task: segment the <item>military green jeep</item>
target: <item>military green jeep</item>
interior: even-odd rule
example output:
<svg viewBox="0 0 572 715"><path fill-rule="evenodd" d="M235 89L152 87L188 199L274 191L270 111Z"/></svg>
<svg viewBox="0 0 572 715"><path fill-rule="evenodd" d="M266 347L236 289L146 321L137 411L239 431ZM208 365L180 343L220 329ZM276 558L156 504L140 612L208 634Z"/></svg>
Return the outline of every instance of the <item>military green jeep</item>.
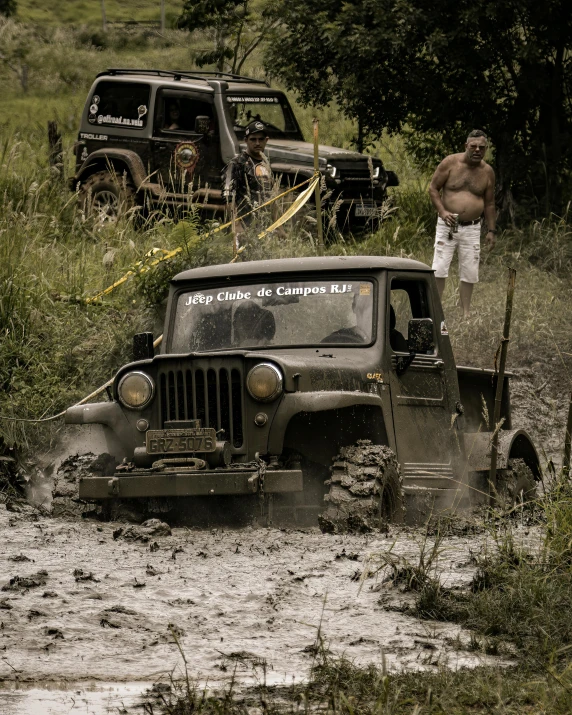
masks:
<svg viewBox="0 0 572 715"><path fill-rule="evenodd" d="M76 148L76 168L69 187L78 192L85 210L95 210L104 217L115 217L119 211L158 206L175 206L185 209L195 205L211 216L224 209L221 178L221 170L245 145L245 128L249 122L259 118L265 123L270 137L266 150L273 170L283 186L296 185L313 175L313 145L305 141L293 111L284 93L271 88L264 81L221 73L126 69L110 69L98 75L90 91L83 112ZM361 222L379 217L387 187L399 184L395 173L385 170L380 159L321 144L319 151L319 169L324 178L329 203L337 205L339 221Z"/></svg>
<svg viewBox="0 0 572 715"><path fill-rule="evenodd" d="M152 333L134 336L134 361L122 367L115 376L111 401L72 407L65 412L67 424L101 424L117 467L102 476L83 476L78 489L81 500L114 503L118 500L140 500L140 504L166 503L192 513L225 498L245 513L262 507L267 520L291 519L300 524L317 523L331 531L370 527L389 521L417 522L430 514L450 513L487 500L491 431L482 414L483 401L492 416L496 378L492 371L456 366L432 269L414 260L377 257L330 257L260 261L192 269L178 275L172 280L160 354L154 354ZM503 393L498 482L499 499L531 498L540 474L538 455L528 434L512 426L507 375Z"/></svg>

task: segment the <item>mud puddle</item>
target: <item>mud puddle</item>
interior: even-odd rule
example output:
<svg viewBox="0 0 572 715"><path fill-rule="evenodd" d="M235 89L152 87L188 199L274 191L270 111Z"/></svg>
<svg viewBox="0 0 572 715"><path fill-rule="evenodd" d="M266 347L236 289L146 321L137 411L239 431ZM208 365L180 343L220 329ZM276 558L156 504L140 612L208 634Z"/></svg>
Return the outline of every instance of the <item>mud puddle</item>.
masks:
<svg viewBox="0 0 572 715"><path fill-rule="evenodd" d="M51 682L36 684L14 683L4 682L0 687L0 712L12 715L61 715L65 713L87 715L95 715L142 712L142 692L147 688L151 688L153 684L139 682L123 683L79 682L73 683Z"/></svg>
<svg viewBox="0 0 572 715"><path fill-rule="evenodd" d="M224 686L233 678L246 686L253 683L282 684L305 681L311 669L318 630L332 653L342 654L360 664L385 662L389 669L475 666L484 663L483 656L468 650L469 634L453 624L421 621L388 607L388 587L381 572L366 578L390 550L417 562L422 533L398 529L387 535L322 535L318 530L298 531L247 528L238 531L173 529L171 535L149 535L119 524L77 521L11 512L0 504L0 527L4 543L0 560L0 712L35 713L36 703L44 703L42 713L78 712L95 713L115 712L122 697L131 708L149 683L182 676L181 648L185 654L190 675L196 682ZM468 584L474 572L474 556L490 545L485 534L448 538L442 543L438 566L442 581L448 586ZM399 606L400 594L392 592L389 599ZM57 689L56 683L65 683L68 690Z"/></svg>

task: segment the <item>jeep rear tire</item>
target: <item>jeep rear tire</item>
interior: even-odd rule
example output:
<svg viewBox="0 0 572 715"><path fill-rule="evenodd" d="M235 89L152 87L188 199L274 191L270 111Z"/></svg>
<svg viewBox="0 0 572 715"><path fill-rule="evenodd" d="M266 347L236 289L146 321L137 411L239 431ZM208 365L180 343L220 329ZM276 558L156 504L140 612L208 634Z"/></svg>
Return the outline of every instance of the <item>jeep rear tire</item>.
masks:
<svg viewBox="0 0 572 715"><path fill-rule="evenodd" d="M508 460L508 469L499 471L497 479L497 505L503 509L510 510L521 504L529 504L536 499L536 482L533 474L530 468L523 459L516 458Z"/></svg>
<svg viewBox="0 0 572 715"><path fill-rule="evenodd" d="M136 207L135 189L129 176L125 174L115 174L107 170L91 174L80 186L80 206L87 216L93 216L101 222L114 222L121 216L125 216Z"/></svg>
<svg viewBox="0 0 572 715"><path fill-rule="evenodd" d="M356 445L343 448L334 460L331 479L326 482L330 487L329 493L325 496L326 508L319 518L320 529L325 533L364 533L376 529L385 530L389 523L402 523L404 515L404 500L401 477L398 464L393 451L386 446L372 444L370 440L359 440Z"/></svg>

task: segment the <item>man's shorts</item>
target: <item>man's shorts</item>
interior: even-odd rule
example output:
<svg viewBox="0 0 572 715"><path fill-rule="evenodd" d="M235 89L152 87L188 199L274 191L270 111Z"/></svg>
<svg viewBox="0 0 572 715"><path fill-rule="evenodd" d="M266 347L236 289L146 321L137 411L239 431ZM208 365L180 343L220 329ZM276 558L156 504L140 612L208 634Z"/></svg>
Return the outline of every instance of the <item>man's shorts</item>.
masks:
<svg viewBox="0 0 572 715"><path fill-rule="evenodd" d="M434 257L432 266L436 278L447 278L450 265L456 248L458 248L459 274L460 281L468 283L478 283L478 278L480 255L480 241L481 227L480 223L467 226L458 226L457 233L451 233L448 225L439 217L437 221Z"/></svg>

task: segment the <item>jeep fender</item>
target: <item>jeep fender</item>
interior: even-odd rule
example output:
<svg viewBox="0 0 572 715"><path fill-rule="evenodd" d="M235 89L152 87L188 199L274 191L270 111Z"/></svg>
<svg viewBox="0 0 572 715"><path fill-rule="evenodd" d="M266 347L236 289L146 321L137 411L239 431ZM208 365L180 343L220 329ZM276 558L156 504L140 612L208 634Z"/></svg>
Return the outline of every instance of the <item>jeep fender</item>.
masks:
<svg viewBox="0 0 572 715"><path fill-rule="evenodd" d="M125 170L129 173L138 191L150 179L147 175L142 161L138 154L130 150L118 149L109 149L100 149L91 153L81 166L74 176L74 184L95 172L108 169L112 166L120 175Z"/></svg>
<svg viewBox="0 0 572 715"><path fill-rule="evenodd" d="M497 458L497 469L507 469L509 459L519 458L523 459L538 481L541 476L540 461L532 440L524 430L501 430L499 436ZM468 466L471 471L490 471L492 432L464 433L464 443Z"/></svg>
<svg viewBox="0 0 572 715"><path fill-rule="evenodd" d="M132 458L136 445L134 437L135 432L127 417L117 402L104 402L72 406L65 411L64 420L66 424L84 425L99 424L109 428L120 445L119 449L114 450L116 456ZM120 450L122 454L116 454Z"/></svg>
<svg viewBox="0 0 572 715"><path fill-rule="evenodd" d="M328 391L326 392L302 392L285 394L270 428L268 442L268 454L281 454L285 435L288 424L295 415L301 412L314 412L329 411L359 405L366 405L373 406L382 411L386 425L391 425L390 415L385 414L383 401L378 395L362 392L336 391Z"/></svg>

